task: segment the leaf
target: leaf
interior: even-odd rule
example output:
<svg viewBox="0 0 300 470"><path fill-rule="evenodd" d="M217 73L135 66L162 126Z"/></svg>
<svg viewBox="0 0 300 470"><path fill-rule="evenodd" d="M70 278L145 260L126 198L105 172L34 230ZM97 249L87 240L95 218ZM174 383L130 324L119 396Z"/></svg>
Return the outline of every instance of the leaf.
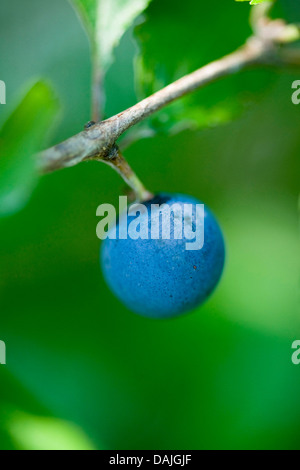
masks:
<svg viewBox="0 0 300 470"><path fill-rule="evenodd" d="M36 169L36 163L33 155L37 153L45 142L45 138L58 110L58 103L50 86L42 81L37 81L27 93L21 102L7 119L0 130L0 217L11 215L24 207L29 199L38 179L38 175Z"/></svg>
<svg viewBox="0 0 300 470"><path fill-rule="evenodd" d="M78 427L73 424L56 418L34 416L24 412L16 411L9 418L7 424L8 431L11 437L18 447L24 450L93 450L94 448L85 433Z"/></svg>
<svg viewBox="0 0 300 470"><path fill-rule="evenodd" d="M199 0L187 0L185 9L181 9L180 1L166 0L162 3L157 0L153 0L146 12L146 20L135 28L135 33L141 50L135 62L135 75L138 98L142 99L181 77L239 48L247 39L251 33L249 26L248 9L239 9L234 2L220 2L217 12L212 6L202 10ZM227 122L236 117L239 111L249 105L252 100L260 96L259 91L264 90L269 78L269 72L255 70L240 73L212 84L181 99L149 119L150 126L161 132L170 130L177 132L183 129L208 127ZM229 18L227 22L223 22L225 17Z"/></svg>
<svg viewBox="0 0 300 470"><path fill-rule="evenodd" d="M256 5L264 3L269 3L273 1L274 0L236 0L234 1L241 2L246 2L244 1L250 2L250 5Z"/></svg>
<svg viewBox="0 0 300 470"><path fill-rule="evenodd" d="M89 37L95 57L103 73L106 73L113 61L113 52L123 35L133 22L137 16L143 12L149 4L151 0L71 0L71 2L78 13L85 27Z"/></svg>

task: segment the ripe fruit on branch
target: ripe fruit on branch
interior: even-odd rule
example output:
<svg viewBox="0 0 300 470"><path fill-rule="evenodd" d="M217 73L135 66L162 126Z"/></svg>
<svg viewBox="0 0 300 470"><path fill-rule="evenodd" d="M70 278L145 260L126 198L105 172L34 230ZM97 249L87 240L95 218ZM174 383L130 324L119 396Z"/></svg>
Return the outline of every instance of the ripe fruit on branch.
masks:
<svg viewBox="0 0 300 470"><path fill-rule="evenodd" d="M215 288L221 276L223 270L225 254L224 242L221 230L215 218L208 208L204 207L203 219L201 229L204 234L204 242L202 247L191 248L191 230L196 234L199 228L197 216L201 202L189 196L177 194L172 195L162 194L149 201L145 202L143 211L137 210L134 216L130 207L127 215L121 214L115 227L113 227L114 237L104 240L101 251L101 262L105 279L113 292L129 309L146 317L159 318L169 318L178 316L196 307L205 301ZM136 232L141 235L139 238L130 236L131 224L136 218ZM158 212L158 231L153 229L155 211ZM170 215L169 232L164 225L167 220L166 213ZM181 239L178 235L178 226L182 226ZM184 211L188 204L190 208L190 215Z"/></svg>

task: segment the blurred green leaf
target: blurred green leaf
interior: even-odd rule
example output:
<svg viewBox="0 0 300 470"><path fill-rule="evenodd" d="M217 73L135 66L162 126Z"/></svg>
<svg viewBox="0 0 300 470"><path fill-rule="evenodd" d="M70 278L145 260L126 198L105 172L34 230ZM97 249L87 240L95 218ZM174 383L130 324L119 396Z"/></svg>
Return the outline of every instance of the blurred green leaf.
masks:
<svg viewBox="0 0 300 470"><path fill-rule="evenodd" d="M162 4L158 2L152 2L147 11L146 21L136 27L135 31L140 47L140 52L135 62L136 86L139 99L143 99L177 79L233 51L243 44L251 33L248 23L248 9L237 9L234 2L219 2L218 11L209 10L201 11L201 5L195 0L190 1L190 8L182 10L180 6L170 0L166 0ZM209 127L229 121L248 105L250 100L256 100L260 92L266 85L263 71L250 71L227 78L217 83L213 84L178 101L149 119L150 125L157 130L169 131L172 127L174 132L188 128L198 128ZM181 18L177 15L180 7ZM228 17L228 21L224 22L224 16ZM235 18L231 25L230 18Z"/></svg>
<svg viewBox="0 0 300 470"><path fill-rule="evenodd" d="M28 201L34 188L38 178L35 161L33 155L40 150L45 141L45 137L58 111L58 103L50 86L43 81L39 81L33 85L21 102L8 118L0 130L0 217L11 215L24 207Z"/></svg>
<svg viewBox="0 0 300 470"><path fill-rule="evenodd" d="M244 1L250 2L251 5L256 5L264 3L269 3L273 1L274 0L235 0L238 2L243 2L241 1L246 2Z"/></svg>
<svg viewBox="0 0 300 470"><path fill-rule="evenodd" d="M81 19L85 27L89 37L96 60L104 73L108 70L113 61L113 52L115 48L119 43L120 39L138 15L143 12L151 0L71 0Z"/></svg>
<svg viewBox="0 0 300 470"><path fill-rule="evenodd" d="M207 127L211 127L228 122L233 118L237 111L235 104L225 99L220 103L216 104L209 109L204 106L197 106L193 95L189 95L179 100L177 100L161 111L150 117L147 122L140 125L143 129L150 127L153 132L168 133L175 134L187 129L198 129ZM136 57L135 67L137 82L136 86L138 94L141 99L166 86L168 81L155 76L152 68L148 71L143 60L143 56Z"/></svg>
<svg viewBox="0 0 300 470"><path fill-rule="evenodd" d="M56 418L42 417L38 417L19 411L13 413L7 423L7 428L11 437L22 450L93 450L93 446L82 430L78 427L72 424Z"/></svg>

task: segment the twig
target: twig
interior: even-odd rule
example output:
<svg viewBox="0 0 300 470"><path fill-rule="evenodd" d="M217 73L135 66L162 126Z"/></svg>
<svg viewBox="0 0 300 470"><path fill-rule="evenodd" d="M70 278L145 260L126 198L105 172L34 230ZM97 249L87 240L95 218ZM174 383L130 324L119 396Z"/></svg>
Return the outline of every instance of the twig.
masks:
<svg viewBox="0 0 300 470"><path fill-rule="evenodd" d="M100 158L100 160L112 167L120 174L128 185L133 189L138 200L145 201L151 199L153 196L144 186L137 176L133 171L123 156L120 150L117 146L114 146L111 151L109 155L104 159Z"/></svg>
<svg viewBox="0 0 300 470"><path fill-rule="evenodd" d="M117 170L136 192L140 196L145 190L126 162L123 160L120 167L120 155L117 159L114 150L117 139L126 131L133 126L174 101L223 77L235 74L250 67L266 65L279 67L286 66L298 66L300 62L300 52L296 49L288 49L280 48L278 43L288 42L283 33L285 29L291 27L280 20L274 20L266 19L264 15L265 10L261 9L261 13L252 18L253 26L256 35L251 37L244 46L232 53L199 69L191 74L185 76L128 109L106 120L93 125L82 132L55 146L40 153L38 157L40 170L45 173L68 167L73 166L83 161L92 159L108 163ZM128 179L128 171L133 177Z"/></svg>
<svg viewBox="0 0 300 470"><path fill-rule="evenodd" d="M240 71L252 65L263 63L266 52L257 41L254 47L248 44L239 50L192 73L182 78L126 110L114 116L91 127L61 143L39 154L40 168L42 172L49 172L75 165L85 160L95 158L106 158L118 138L127 130L136 124L175 100L220 78Z"/></svg>

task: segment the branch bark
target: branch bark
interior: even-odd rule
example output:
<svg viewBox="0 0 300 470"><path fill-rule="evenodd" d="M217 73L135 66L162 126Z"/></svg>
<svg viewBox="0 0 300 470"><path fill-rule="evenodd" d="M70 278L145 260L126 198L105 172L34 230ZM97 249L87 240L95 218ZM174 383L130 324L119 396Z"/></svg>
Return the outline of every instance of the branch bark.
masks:
<svg viewBox="0 0 300 470"><path fill-rule="evenodd" d="M39 168L44 173L75 165L85 160L94 159L98 160L109 158L110 152L118 138L127 130L136 124L177 99L222 77L236 73L250 66L263 62L266 52L259 43L255 47L249 43L237 51L221 59L211 63L184 77L171 84L130 108L104 121L98 123L63 142L39 154Z"/></svg>
<svg viewBox="0 0 300 470"><path fill-rule="evenodd" d="M126 131L133 126L174 101L221 78L234 74L253 66L298 66L300 62L300 56L299 49L288 49L282 48L276 43L280 43L284 26L282 21L279 28L278 21L268 20L266 24L266 29L262 30L260 24L260 34L250 38L245 45L236 51L193 72L176 81L130 108L104 121L95 124L80 133L57 145L42 152L38 155L39 167L41 172L45 173L72 166L87 160L96 160L114 164L115 153L113 149L118 138ZM119 172L121 168L115 167Z"/></svg>

